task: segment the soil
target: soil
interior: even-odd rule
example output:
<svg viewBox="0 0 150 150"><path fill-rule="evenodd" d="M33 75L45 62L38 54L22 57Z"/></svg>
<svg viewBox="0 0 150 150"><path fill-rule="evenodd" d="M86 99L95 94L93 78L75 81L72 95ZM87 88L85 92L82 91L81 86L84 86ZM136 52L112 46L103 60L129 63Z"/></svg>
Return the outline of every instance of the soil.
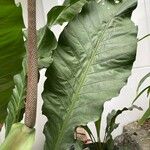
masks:
<svg viewBox="0 0 150 150"><path fill-rule="evenodd" d="M150 150L150 120L146 121L143 125L140 125L136 122L134 122L130 124L125 126L123 130L123 134L119 136L115 139L115 145L117 145L120 149L126 147L128 147L129 150Z"/></svg>

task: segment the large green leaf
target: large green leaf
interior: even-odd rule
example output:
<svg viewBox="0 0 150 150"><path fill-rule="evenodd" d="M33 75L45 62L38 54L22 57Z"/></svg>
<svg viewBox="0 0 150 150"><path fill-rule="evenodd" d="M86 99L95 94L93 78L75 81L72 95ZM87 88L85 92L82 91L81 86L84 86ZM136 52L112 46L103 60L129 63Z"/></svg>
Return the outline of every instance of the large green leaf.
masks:
<svg viewBox="0 0 150 150"><path fill-rule="evenodd" d="M105 101L117 96L122 86L124 86L131 71L132 65L135 59L137 43L137 29L130 19L132 12L136 6L136 0L125 0L121 3L115 4L105 0L98 3L94 1L90 2L82 9L81 13L68 24L61 35L59 40L57 49L54 51L53 62L46 72L47 79L45 85L43 96L44 101L43 112L48 118L48 122L46 123L44 132L46 136L45 150L68 150L74 142L74 131L76 126L87 124L90 121L94 121L98 120L102 106Z"/></svg>
<svg viewBox="0 0 150 150"><path fill-rule="evenodd" d="M35 138L35 129L28 128L28 127L23 124L19 123L15 124L14 123L11 129L9 134L5 140L0 146L0 150L32 150L32 148Z"/></svg>
<svg viewBox="0 0 150 150"><path fill-rule="evenodd" d="M22 12L21 8L16 6L13 0L0 0L0 123L3 123L5 119L7 112L7 105L10 99L10 95L11 95L14 84L13 81L13 76L18 73L21 69L22 59L23 54L25 51L24 43L23 38L22 29L24 26L22 18Z"/></svg>

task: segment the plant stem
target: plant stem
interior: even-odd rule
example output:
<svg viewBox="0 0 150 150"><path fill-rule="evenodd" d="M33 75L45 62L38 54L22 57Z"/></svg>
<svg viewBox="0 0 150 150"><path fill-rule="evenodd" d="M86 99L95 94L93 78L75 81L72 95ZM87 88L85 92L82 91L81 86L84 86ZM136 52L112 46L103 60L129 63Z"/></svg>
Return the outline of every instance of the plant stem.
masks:
<svg viewBox="0 0 150 150"><path fill-rule="evenodd" d="M37 52L37 45L36 28L36 0L28 0L28 33L27 50L27 93L26 100L25 117L25 125L30 128L33 128L35 124L36 118L37 97L37 92L38 74L38 69Z"/></svg>
<svg viewBox="0 0 150 150"><path fill-rule="evenodd" d="M138 42L141 41L146 38L150 36L150 34L148 34L146 35L140 39L139 38Z"/></svg>

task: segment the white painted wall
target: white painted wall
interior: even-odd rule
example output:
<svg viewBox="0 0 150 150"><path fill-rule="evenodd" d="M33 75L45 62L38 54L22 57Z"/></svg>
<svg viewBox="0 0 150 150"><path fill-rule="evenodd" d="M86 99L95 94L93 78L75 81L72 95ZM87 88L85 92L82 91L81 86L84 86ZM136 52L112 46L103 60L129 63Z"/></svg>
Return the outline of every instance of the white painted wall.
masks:
<svg viewBox="0 0 150 150"><path fill-rule="evenodd" d="M129 79L127 84L121 91L119 96L115 98L114 98L110 101L105 103L105 107L102 120L101 138L103 138L105 128L106 124L106 117L109 112L114 109L120 109L124 107L128 107L132 105L131 104L135 96L135 91L138 83L141 78L150 71L150 37L138 43L137 53L137 57L133 67L132 74ZM138 6L136 10L135 10L133 14L132 19L139 28L138 38L139 37L140 38L149 33L150 33L150 0L138 0ZM44 135L42 134L43 130L43 127L46 121L46 117L42 115L41 109L42 103L41 93L43 90L43 84L45 80L45 75L44 77L45 70L41 70L41 77L38 88L39 92L38 99L37 123L35 129L36 127L36 141L34 146L34 150L42 150L44 142ZM141 111L135 110L131 112L127 112L122 114L117 120L120 124L119 128L114 132L114 136L121 134L123 125L127 124L140 118L148 106L148 102L146 98L146 95L143 95L138 101L136 104L140 106L145 110ZM39 28L43 26L46 22L46 15L49 10L55 5L57 5L57 4L56 0L37 0L37 27ZM27 18L26 7L26 1L22 0L16 0L21 2L23 6L25 25L27 25L26 16ZM56 26L52 28L58 38L59 34L62 30L62 27L58 26ZM94 127L92 123L89 124L89 125L94 133L95 132ZM3 138L4 131L3 131L0 136L0 142ZM62 0L58 0L58 4L62 3ZM150 83L150 81L149 80L146 84Z"/></svg>

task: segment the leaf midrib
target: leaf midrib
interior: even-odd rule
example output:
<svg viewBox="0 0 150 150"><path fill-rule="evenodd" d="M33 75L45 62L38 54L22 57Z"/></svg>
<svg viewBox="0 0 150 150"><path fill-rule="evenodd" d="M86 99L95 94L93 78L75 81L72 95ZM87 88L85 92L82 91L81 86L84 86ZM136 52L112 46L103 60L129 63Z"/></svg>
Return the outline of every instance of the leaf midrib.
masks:
<svg viewBox="0 0 150 150"><path fill-rule="evenodd" d="M54 150L58 150L58 148L56 147L60 146L60 140L61 142L64 134L64 132L65 130L72 113L72 111L76 102L76 98L79 93L86 78L88 70L89 70L89 68L94 60L96 52L97 52L99 45L103 39L103 36L107 29L107 28L112 21L113 19L112 17L105 26L105 27L102 34L100 39L98 40L94 49L95 49L92 53L92 55L83 74L84 75L81 75L79 82L80 83L76 91L77 92L73 94L72 98L71 102L72 100L72 103L68 110L68 113L65 118L63 122L64 122L60 131L59 130L59 135L61 136L58 136L57 141L54 147Z"/></svg>

